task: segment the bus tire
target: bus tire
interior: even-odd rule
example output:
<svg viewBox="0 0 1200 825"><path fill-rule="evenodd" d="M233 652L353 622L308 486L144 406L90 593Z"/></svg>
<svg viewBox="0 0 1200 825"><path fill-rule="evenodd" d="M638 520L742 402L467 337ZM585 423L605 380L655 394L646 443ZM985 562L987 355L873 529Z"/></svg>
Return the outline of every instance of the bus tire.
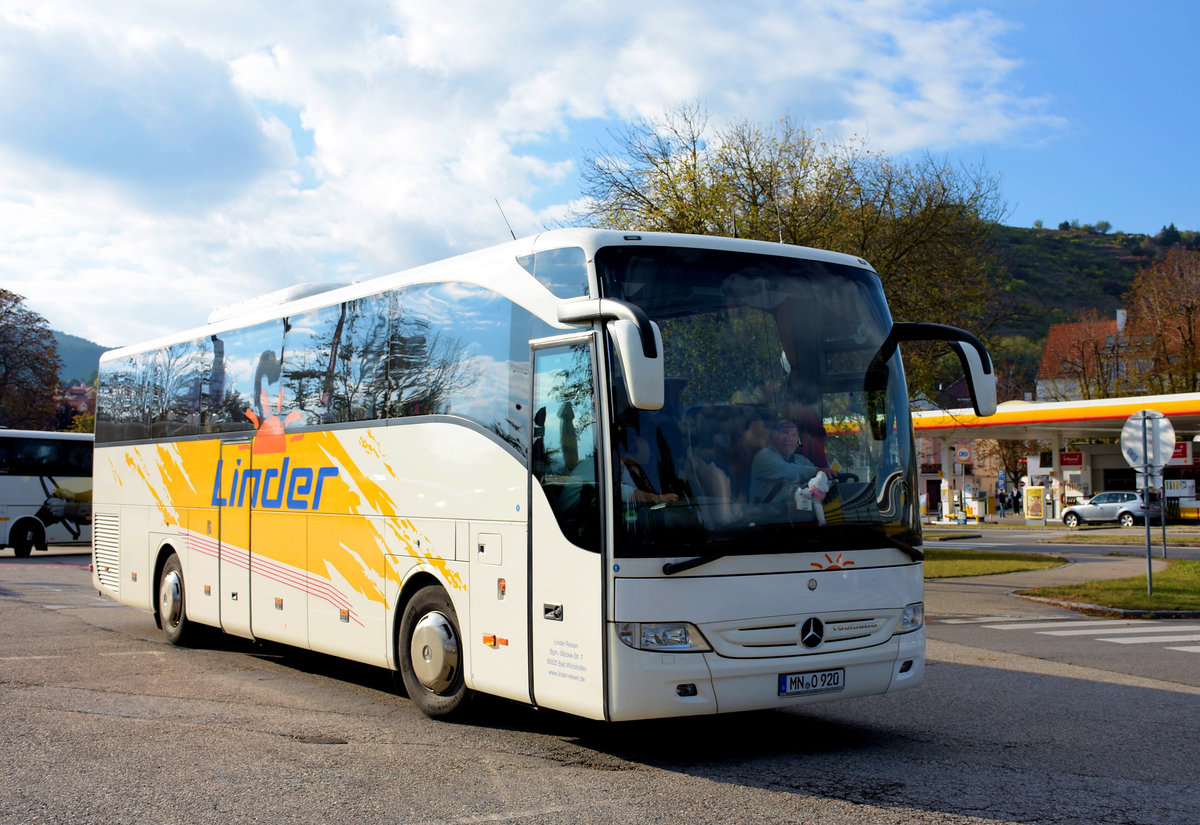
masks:
<svg viewBox="0 0 1200 825"><path fill-rule="evenodd" d="M402 616L398 637L397 656L402 679L409 697L421 712L432 718L448 717L461 713L465 708L470 692L465 685L463 669L465 651L453 604L443 587L433 585L420 589L408 603Z"/></svg>
<svg viewBox="0 0 1200 825"><path fill-rule="evenodd" d="M45 540L40 537L40 528L34 523L30 521L24 521L19 524L10 540L16 558L28 558L35 547L42 547Z"/></svg>
<svg viewBox="0 0 1200 825"><path fill-rule="evenodd" d="M181 563L177 554L172 553L164 565L159 578L157 589L157 608L160 625L168 642L173 645L186 646L194 634L194 625L187 619L184 593L185 589Z"/></svg>

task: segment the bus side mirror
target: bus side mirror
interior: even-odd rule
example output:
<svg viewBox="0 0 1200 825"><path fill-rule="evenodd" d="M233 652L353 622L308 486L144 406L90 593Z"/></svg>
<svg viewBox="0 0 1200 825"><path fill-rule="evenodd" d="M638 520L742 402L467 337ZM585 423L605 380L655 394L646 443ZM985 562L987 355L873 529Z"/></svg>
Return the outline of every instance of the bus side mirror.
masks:
<svg viewBox="0 0 1200 825"><path fill-rule="evenodd" d="M624 375L626 391L632 407L642 410L658 410L663 407L665 399L665 374L661 334L657 324L650 322L656 345L656 356L646 357L642 343L641 334L636 323L626 320L613 320L608 322L607 327L614 349L614 353Z"/></svg>
<svg viewBox="0 0 1200 825"><path fill-rule="evenodd" d="M997 407L997 391L996 376L991 366L989 357L986 368L977 350L972 345L958 341L949 341L951 348L956 352L963 367L975 413L981 417L993 415Z"/></svg>
<svg viewBox="0 0 1200 825"><path fill-rule="evenodd" d="M617 360L623 372L630 404L636 409L659 410L665 403L665 372L661 332L642 309L636 305L617 299L581 299L561 303L558 308L558 321L565 323L579 324L602 320L606 322Z"/></svg>
<svg viewBox="0 0 1200 825"><path fill-rule="evenodd" d="M891 358L899 342L925 340L946 342L956 353L963 368L975 413L981 417L993 415L997 407L996 378L990 356L982 343L977 337L962 329L934 323L895 323L874 357L868 370L869 376Z"/></svg>

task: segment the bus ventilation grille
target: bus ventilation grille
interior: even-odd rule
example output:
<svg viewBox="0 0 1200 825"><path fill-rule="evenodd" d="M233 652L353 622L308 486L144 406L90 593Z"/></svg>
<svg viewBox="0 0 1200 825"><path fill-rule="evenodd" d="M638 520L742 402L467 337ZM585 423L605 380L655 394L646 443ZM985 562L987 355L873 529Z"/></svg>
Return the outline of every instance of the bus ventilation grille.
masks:
<svg viewBox="0 0 1200 825"><path fill-rule="evenodd" d="M93 518L93 561L99 582L107 589L115 593L120 591L120 543L119 514L97 514Z"/></svg>

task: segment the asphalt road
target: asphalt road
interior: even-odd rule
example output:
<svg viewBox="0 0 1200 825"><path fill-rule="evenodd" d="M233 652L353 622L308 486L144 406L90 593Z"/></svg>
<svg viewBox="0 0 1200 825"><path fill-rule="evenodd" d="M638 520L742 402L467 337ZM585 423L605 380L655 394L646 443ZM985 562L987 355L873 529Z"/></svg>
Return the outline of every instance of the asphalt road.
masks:
<svg viewBox="0 0 1200 825"><path fill-rule="evenodd" d="M883 697L730 717L605 726L499 701L479 701L468 724L435 723L420 716L381 671L281 648L215 637L205 649L179 649L164 644L149 615L99 598L90 585L86 556L54 555L19 561L4 551L0 567L0 823L244 823L681 823L1098 823L1195 824L1200 806L1200 778L1195 751L1200 738L1200 688L1175 681L1038 657L1036 649L1001 650L937 637L938 616L932 616L927 681L919 690Z"/></svg>

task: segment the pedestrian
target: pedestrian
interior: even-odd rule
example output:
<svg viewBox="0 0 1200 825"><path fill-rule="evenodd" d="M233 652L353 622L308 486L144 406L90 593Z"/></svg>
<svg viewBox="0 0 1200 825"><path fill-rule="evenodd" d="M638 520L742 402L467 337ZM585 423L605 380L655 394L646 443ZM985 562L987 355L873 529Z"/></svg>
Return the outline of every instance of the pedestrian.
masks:
<svg viewBox="0 0 1200 825"><path fill-rule="evenodd" d="M1007 495L1001 490L997 490L996 497L998 512L999 517L1003 518L1006 514L1006 503Z"/></svg>

